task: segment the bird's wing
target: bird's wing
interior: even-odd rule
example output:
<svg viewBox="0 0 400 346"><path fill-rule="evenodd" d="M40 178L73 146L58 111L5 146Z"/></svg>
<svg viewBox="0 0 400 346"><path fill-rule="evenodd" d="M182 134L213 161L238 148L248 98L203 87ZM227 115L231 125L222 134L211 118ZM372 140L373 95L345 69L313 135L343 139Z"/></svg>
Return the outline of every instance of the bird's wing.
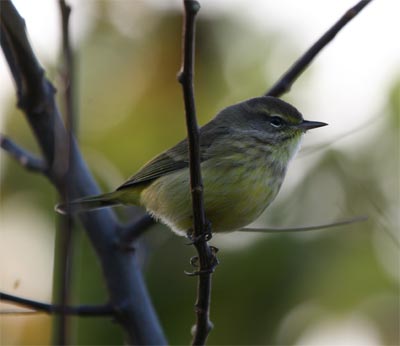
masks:
<svg viewBox="0 0 400 346"><path fill-rule="evenodd" d="M136 185L147 182L151 181L157 178L178 170L189 166L187 150L187 143L185 139L179 143L174 147L169 150L162 153L157 156L146 164L135 174L127 180L124 184L116 189L119 190Z"/></svg>
<svg viewBox="0 0 400 346"><path fill-rule="evenodd" d="M146 164L135 174L119 187L116 189L119 190L148 182L181 169L189 167L189 160L187 139L185 139L180 142L170 149L160 154ZM210 155L210 149L215 141L229 131L226 127L215 127L212 120L200 129L200 162L206 161Z"/></svg>
<svg viewBox="0 0 400 346"><path fill-rule="evenodd" d="M187 140L185 139L170 149L160 154L146 164L135 174L131 177L123 184L116 189L119 190L136 185L148 182L160 177L184 168L189 167L189 160ZM206 152L209 146L200 146L200 162L204 162L207 158Z"/></svg>

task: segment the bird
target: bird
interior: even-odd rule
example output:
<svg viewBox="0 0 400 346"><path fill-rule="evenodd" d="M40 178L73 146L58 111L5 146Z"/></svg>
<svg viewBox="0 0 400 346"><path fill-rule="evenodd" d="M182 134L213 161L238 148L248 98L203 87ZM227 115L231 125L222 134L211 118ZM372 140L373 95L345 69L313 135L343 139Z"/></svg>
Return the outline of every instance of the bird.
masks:
<svg viewBox="0 0 400 346"><path fill-rule="evenodd" d="M199 129L200 153L200 165L202 177L205 214L211 225L213 233L234 231L242 228L257 219L276 197L282 185L289 163L299 149L303 135L309 130L328 125L324 122L304 120L302 115L294 106L276 97L262 96L249 99L224 108L214 118ZM151 216L168 226L175 233L182 236L188 236L193 228L193 213L191 200L188 141L185 139L153 158L113 192L73 200L66 204L58 204L55 209L61 213L78 213L115 205L135 205L144 207Z"/></svg>

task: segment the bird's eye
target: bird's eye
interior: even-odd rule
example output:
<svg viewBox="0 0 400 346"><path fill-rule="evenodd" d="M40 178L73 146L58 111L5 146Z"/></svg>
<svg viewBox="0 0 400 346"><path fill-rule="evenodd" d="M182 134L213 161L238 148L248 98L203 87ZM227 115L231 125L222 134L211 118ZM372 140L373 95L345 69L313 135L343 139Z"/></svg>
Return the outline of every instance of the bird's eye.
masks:
<svg viewBox="0 0 400 346"><path fill-rule="evenodd" d="M272 126L276 128L280 128L284 123L283 119L277 116L273 116L272 118L271 116L270 122Z"/></svg>

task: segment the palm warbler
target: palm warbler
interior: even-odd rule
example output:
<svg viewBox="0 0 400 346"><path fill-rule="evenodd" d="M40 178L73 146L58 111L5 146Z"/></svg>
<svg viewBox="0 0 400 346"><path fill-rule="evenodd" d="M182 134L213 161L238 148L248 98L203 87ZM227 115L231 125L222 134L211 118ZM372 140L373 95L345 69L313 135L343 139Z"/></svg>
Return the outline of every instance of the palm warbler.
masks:
<svg viewBox="0 0 400 346"><path fill-rule="evenodd" d="M225 108L214 118L200 129L200 144L201 166L204 188L204 202L206 214L214 232L232 231L244 227L256 219L276 197L284 178L289 161L298 150L302 136L307 130L327 125L326 123L305 120L297 109L282 100L271 97L257 97ZM188 151L188 145L186 139L166 151L160 154L143 166L139 171L113 192L72 201L69 205L59 205L55 208L62 213L67 209L71 212L78 212L120 204L143 206L153 216L170 227L175 232L183 236L192 226L192 211Z"/></svg>

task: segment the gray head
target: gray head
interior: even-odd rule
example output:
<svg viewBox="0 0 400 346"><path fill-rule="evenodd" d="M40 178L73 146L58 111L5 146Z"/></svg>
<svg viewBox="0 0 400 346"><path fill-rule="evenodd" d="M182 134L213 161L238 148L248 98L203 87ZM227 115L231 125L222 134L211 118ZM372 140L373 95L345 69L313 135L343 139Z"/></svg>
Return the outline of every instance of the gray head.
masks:
<svg viewBox="0 0 400 346"><path fill-rule="evenodd" d="M260 136L268 143L282 145L286 141L292 142L293 139L300 138L303 133L310 129L327 125L326 123L313 121L304 120L300 112L293 106L277 98L265 96L250 99L226 108L219 113L215 119L219 123L229 127L233 131L237 130L243 132Z"/></svg>

